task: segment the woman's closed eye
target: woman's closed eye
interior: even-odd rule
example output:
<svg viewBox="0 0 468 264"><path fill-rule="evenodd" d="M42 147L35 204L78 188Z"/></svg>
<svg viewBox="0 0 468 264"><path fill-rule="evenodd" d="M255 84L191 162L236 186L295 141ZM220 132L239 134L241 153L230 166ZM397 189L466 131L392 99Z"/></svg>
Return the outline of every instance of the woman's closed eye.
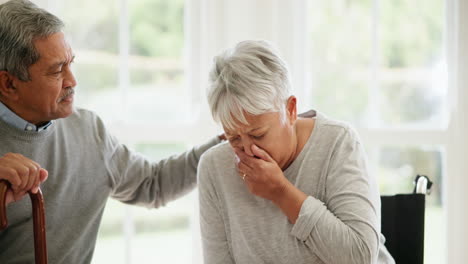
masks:
<svg viewBox="0 0 468 264"><path fill-rule="evenodd" d="M238 136L227 136L227 138L229 142L233 142L237 141L240 137Z"/></svg>
<svg viewBox="0 0 468 264"><path fill-rule="evenodd" d="M263 138L265 138L263 137L267 134L265 132L264 134L256 135L251 135L252 138L259 140Z"/></svg>

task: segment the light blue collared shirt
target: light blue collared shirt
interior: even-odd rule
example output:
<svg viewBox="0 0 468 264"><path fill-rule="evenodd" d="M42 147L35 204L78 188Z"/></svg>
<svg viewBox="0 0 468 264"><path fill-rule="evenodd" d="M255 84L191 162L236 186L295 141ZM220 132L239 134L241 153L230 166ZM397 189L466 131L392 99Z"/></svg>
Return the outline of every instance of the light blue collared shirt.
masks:
<svg viewBox="0 0 468 264"><path fill-rule="evenodd" d="M12 111L5 105L1 102L0 103L0 119L12 126L21 130L27 131L31 131L40 132L47 129L48 127L52 125L53 121L50 121L44 125L38 127L35 125L28 122L20 117Z"/></svg>

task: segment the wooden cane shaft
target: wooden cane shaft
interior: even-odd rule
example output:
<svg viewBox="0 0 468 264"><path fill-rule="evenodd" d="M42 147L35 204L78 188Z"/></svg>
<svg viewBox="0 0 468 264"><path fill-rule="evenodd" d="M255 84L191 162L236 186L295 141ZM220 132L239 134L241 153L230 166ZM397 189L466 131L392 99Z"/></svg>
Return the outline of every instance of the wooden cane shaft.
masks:
<svg viewBox="0 0 468 264"><path fill-rule="evenodd" d="M45 216L44 201L42 193L39 187L37 194L29 193L32 204L33 210L34 235L35 259L36 263L43 264L47 264L47 250L46 243L45 220Z"/></svg>
<svg viewBox="0 0 468 264"><path fill-rule="evenodd" d="M6 214L6 196L9 185L8 182L4 181L5 180L0 180L0 230L2 230L6 228L8 224Z"/></svg>
<svg viewBox="0 0 468 264"><path fill-rule="evenodd" d="M47 264L47 251L46 242L45 223L45 219L44 200L40 188L36 194L29 192L29 194L32 204L33 223L34 233L35 260L37 264ZM6 193L10 184L4 180L0 180L0 231L6 228L8 224L6 214Z"/></svg>

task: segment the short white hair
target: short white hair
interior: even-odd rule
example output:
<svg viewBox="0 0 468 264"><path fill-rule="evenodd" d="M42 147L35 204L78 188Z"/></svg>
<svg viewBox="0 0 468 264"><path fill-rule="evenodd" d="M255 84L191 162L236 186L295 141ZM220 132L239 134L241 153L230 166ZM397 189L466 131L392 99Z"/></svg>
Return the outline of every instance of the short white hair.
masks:
<svg viewBox="0 0 468 264"><path fill-rule="evenodd" d="M279 112L283 122L286 122L286 103L290 95L291 86L289 74L286 64L279 56L273 47L267 41L254 41L251 40L238 43L234 48L227 50L214 58L214 65L210 74L210 80L207 97L211 112L214 120L221 123L224 127L230 130L234 130L237 122L247 125L248 123L244 115L244 111L252 115L258 115L273 112Z"/></svg>

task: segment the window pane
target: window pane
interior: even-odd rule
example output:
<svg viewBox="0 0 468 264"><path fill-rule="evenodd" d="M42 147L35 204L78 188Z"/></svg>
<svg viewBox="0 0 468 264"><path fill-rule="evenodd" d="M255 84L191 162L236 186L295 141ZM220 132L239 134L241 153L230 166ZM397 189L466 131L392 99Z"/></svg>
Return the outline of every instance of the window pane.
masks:
<svg viewBox="0 0 468 264"><path fill-rule="evenodd" d="M447 91L445 62L443 42L443 34L445 17L444 0L408 0L404 1L380 0L380 51L381 57L379 70L380 88L379 108L381 125L399 125L403 124L420 125L427 125L438 127L445 126L445 104Z"/></svg>
<svg viewBox="0 0 468 264"><path fill-rule="evenodd" d="M371 0L349 1L338 0L330 1L317 1L311 1L309 13L310 37L310 52L312 91L312 100L314 108L336 118L356 123L363 123L367 104L372 44L371 37L371 10L372 4Z"/></svg>
<svg viewBox="0 0 468 264"><path fill-rule="evenodd" d="M98 264L103 263L108 263L125 264L125 255L126 251L125 246L125 241L122 239L124 235L123 232L123 220L126 214L126 210L128 210L125 205L113 199L109 199L107 203L100 228L92 261L92 263Z"/></svg>
<svg viewBox="0 0 468 264"><path fill-rule="evenodd" d="M191 263L192 251L192 239L190 227L190 218L193 208L193 193L156 210L137 207L132 207L132 213L134 224L135 235L132 241L132 263L147 263L156 259L161 263L173 263L180 264ZM141 143L136 146L137 151L146 155L152 159L157 160L165 158L172 154L181 153L187 149L186 144L180 143L167 143L163 144L151 143Z"/></svg>
<svg viewBox="0 0 468 264"><path fill-rule="evenodd" d="M120 92L118 88L118 54L119 50L118 43L119 7L117 1L109 0L98 1L84 0L82 1L50 1L52 8L59 10L57 14L65 23L65 32L75 54L75 60L73 66L73 71L78 84L76 88L77 105L95 111L107 122L117 119L120 114L116 110L121 108ZM124 205L114 200L108 200L97 239L93 263L125 263L125 244L123 238L123 219L126 209Z"/></svg>
<svg viewBox="0 0 468 264"><path fill-rule="evenodd" d="M127 114L131 120L148 121L179 121L190 113L189 94L184 85L184 67L183 56L184 36L183 32L184 14L184 0L134 0L129 2L130 22L130 79L131 85L127 101L129 105Z"/></svg>
<svg viewBox="0 0 468 264"><path fill-rule="evenodd" d="M442 160L443 152L442 148L436 146L418 147L404 147L386 146L381 148L379 152L378 171L381 194L385 194L390 195L400 193L411 193L414 187L413 183L414 177L418 174L427 175L434 183L432 189L431 194L426 196L425 236L425 263L432 264L437 264L444 263L445 257L444 253L445 243L445 223L443 219L442 188L443 181L442 174Z"/></svg>
<svg viewBox="0 0 468 264"><path fill-rule="evenodd" d="M163 263L190 263L191 259L192 247L191 233L189 225L190 214L193 207L193 199L190 195L170 203L164 207L156 209L150 209L133 206L129 206L112 199L108 200L100 229L95 251L93 258L93 263L125 263L127 249L125 247L128 242L130 246L129 252L131 259L131 263L145 263L156 258ZM180 143L141 143L136 145L136 151L145 155L151 159L156 161L168 157L173 154L180 153L186 150L186 144ZM131 241L124 241L123 225L129 218L133 223L133 229L134 233Z"/></svg>
<svg viewBox="0 0 468 264"><path fill-rule="evenodd" d="M315 108L337 118L352 122L358 125L385 126L419 126L442 127L446 126L447 77L443 41L445 15L443 0L416 1L404 0L400 1L386 0L378 1L380 9L375 13L373 9L374 1L346 1L342 0L326 1L311 0L309 13L311 78L312 101ZM373 53L373 27L377 37L377 52ZM376 80L372 77L374 62L378 61ZM370 92L369 87L375 87L376 91Z"/></svg>
<svg viewBox="0 0 468 264"><path fill-rule="evenodd" d="M76 57L73 66L73 70L78 83L77 88L77 105L94 110L105 120L109 122L118 118L121 113L115 111L121 108L121 102L118 87L118 55L119 49L118 45L119 7L119 1L107 0L100 1L86 0L82 1L66 1L54 2L59 11L58 16L65 21L66 27L65 32L69 40Z"/></svg>
<svg viewBox="0 0 468 264"><path fill-rule="evenodd" d="M132 263L148 263L154 260L160 263L167 263L184 264L192 262L192 232L190 229L190 215L192 212L194 199L192 193L190 195L173 202L162 208L154 209L149 209L134 207L132 209L135 226L135 236L132 242L132 250L131 257Z"/></svg>

